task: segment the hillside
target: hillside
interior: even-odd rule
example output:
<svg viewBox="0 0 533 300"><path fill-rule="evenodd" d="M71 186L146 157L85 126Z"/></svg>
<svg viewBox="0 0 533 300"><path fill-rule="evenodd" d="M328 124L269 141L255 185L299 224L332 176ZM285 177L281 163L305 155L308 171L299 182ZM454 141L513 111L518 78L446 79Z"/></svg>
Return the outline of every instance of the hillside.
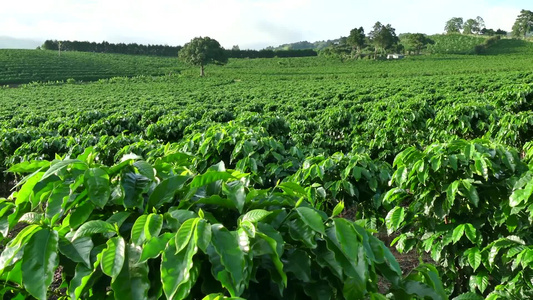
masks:
<svg viewBox="0 0 533 300"><path fill-rule="evenodd" d="M56 51L38 50L24 50L2 49L0 53L0 85L27 83L37 81L51 81L66 80L70 78L80 81L91 81L119 76L160 75L179 72L180 68L177 58L139 56L74 52L62 52L60 57Z"/></svg>

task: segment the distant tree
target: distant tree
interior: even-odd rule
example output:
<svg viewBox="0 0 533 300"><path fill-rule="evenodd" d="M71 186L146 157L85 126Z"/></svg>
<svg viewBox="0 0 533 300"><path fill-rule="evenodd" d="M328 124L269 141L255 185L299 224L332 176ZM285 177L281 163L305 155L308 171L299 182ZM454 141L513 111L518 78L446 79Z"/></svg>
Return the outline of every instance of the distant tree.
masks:
<svg viewBox="0 0 533 300"><path fill-rule="evenodd" d="M377 21L373 27L373 30L369 33L369 37L371 41L375 48L374 56L376 59L378 50L382 52L386 51L386 50L391 48L398 43L399 39L396 35L395 30L390 24L384 25Z"/></svg>
<svg viewBox="0 0 533 300"><path fill-rule="evenodd" d="M463 25L463 34L480 34L482 29L486 26L485 25L484 20L480 17L479 16L475 19L468 19Z"/></svg>
<svg viewBox="0 0 533 300"><path fill-rule="evenodd" d="M355 52L358 57L361 53L361 49L365 46L365 41L366 39L363 27L358 27L360 28L355 28L350 31L350 35L347 38L347 44L351 46L352 48L352 52Z"/></svg>
<svg viewBox="0 0 533 300"><path fill-rule="evenodd" d="M497 30L496 30L495 34L498 35L505 35L505 37L508 33L509 32L499 29Z"/></svg>
<svg viewBox="0 0 533 300"><path fill-rule="evenodd" d="M420 33L411 33L403 35L403 39L405 40L406 48L407 50L416 52L416 54L420 54L420 51L425 48L428 44L434 44L434 41L427 36L427 35Z"/></svg>
<svg viewBox="0 0 533 300"><path fill-rule="evenodd" d="M200 76L204 77L204 67L208 64L226 64L228 59L224 50L217 41L208 37L198 37L193 39L188 43L183 46L178 55L180 60L192 65L200 66Z"/></svg>
<svg viewBox="0 0 533 300"><path fill-rule="evenodd" d="M512 33L514 37L523 37L525 38L529 33L533 31L533 12L528 10L521 10L521 11L514 24L512 29Z"/></svg>
<svg viewBox="0 0 533 300"><path fill-rule="evenodd" d="M452 18L446 22L444 30L445 30L447 34L456 33L460 33L463 28L463 18L455 17L453 18Z"/></svg>
<svg viewBox="0 0 533 300"><path fill-rule="evenodd" d="M234 51L240 51L240 47L238 45L234 45L231 50Z"/></svg>

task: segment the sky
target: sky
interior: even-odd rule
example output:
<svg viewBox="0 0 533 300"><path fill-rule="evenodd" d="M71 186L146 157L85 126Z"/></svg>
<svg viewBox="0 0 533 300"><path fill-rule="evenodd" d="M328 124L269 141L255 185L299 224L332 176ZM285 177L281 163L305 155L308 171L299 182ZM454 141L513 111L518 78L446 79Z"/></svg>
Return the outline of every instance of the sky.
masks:
<svg viewBox="0 0 533 300"><path fill-rule="evenodd" d="M225 49L237 45L242 49L260 49L265 47L306 40L311 42L348 36L350 30L362 26L367 34L376 22L391 24L397 33L418 32L429 34L442 33L446 21L453 17L474 18L480 16L484 19L487 28L510 30L521 9L533 10L532 0L453 0L441 1L419 0L261 0L47 0L7 0L0 4L0 36L43 41L48 39L124 43L182 45L195 37L208 36L217 40Z"/></svg>

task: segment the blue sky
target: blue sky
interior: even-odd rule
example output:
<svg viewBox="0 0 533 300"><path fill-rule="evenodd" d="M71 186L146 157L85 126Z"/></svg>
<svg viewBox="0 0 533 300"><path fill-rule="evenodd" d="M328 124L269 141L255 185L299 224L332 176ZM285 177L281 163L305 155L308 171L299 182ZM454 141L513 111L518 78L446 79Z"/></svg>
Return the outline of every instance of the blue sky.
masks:
<svg viewBox="0 0 533 300"><path fill-rule="evenodd" d="M533 10L533 2L522 0L499 1L493 0L457 0L439 1L417 0L410 1L374 0L284 0L97 0L20 0L3 2L0 7L0 35L28 39L44 40L48 39L146 43L157 44L182 45L197 36L209 36L216 39L226 48L238 45L242 48L260 48L304 40L313 41L337 38L348 35L352 28L363 26L368 33L375 22L389 23L396 29L396 33L419 32L430 34L442 33L446 21L452 17L475 18L481 15L488 28L510 30L521 9Z"/></svg>

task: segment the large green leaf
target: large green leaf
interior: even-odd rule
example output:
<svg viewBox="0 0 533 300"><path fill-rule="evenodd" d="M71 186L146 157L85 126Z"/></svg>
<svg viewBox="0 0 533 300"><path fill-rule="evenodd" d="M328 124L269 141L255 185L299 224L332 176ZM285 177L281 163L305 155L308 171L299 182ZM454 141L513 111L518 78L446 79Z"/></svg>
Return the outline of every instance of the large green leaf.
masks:
<svg viewBox="0 0 533 300"><path fill-rule="evenodd" d="M24 254L22 260L22 277L25 289L34 297L38 299L47 299L47 291L54 278L54 272L58 265L59 261L57 253L58 243L58 235L56 231L44 228L32 234L24 250Z"/></svg>
<svg viewBox="0 0 533 300"><path fill-rule="evenodd" d="M74 236L73 240L77 239L78 238L92 235L98 233L105 233L116 232L115 227L111 224L107 222L100 220L93 220L85 223L79 227Z"/></svg>
<svg viewBox="0 0 533 300"><path fill-rule="evenodd" d="M390 211L388 213L385 219L388 234L391 234L399 228L404 220L405 216L405 212L403 207L397 206Z"/></svg>
<svg viewBox="0 0 533 300"><path fill-rule="evenodd" d="M163 217L158 214L151 214L147 215L141 215L135 222L132 228L131 233L131 240L134 244L138 245L142 245L146 241L154 237L158 236L162 228L163 222Z"/></svg>
<svg viewBox="0 0 533 300"><path fill-rule="evenodd" d="M124 190L124 204L126 208L132 208L136 207L139 208L143 206L143 199L142 195L144 190L150 183L149 179L144 176L143 175L131 172L125 172L122 176L122 186Z"/></svg>
<svg viewBox="0 0 533 300"><path fill-rule="evenodd" d="M201 175L197 175L192 181L190 185L192 188L196 188L204 186L217 181L220 180L226 180L234 178L231 174L225 171L209 171Z"/></svg>
<svg viewBox="0 0 533 300"><path fill-rule="evenodd" d="M488 288L489 284L489 276L484 272L480 272L477 274L470 275L469 284L471 291L475 291L476 287L482 294Z"/></svg>
<svg viewBox="0 0 533 300"><path fill-rule="evenodd" d="M246 214L242 216L242 221L249 221L253 223L260 221L272 213L271 211L267 211L262 209L256 209L248 212Z"/></svg>
<svg viewBox="0 0 533 300"><path fill-rule="evenodd" d="M311 282L311 259L307 253L299 249L292 249L287 251L282 260L284 267L284 273L293 273L295 277L299 280L303 282Z"/></svg>
<svg viewBox="0 0 533 300"><path fill-rule="evenodd" d="M126 245L124 239L121 237L115 237L108 240L106 244L107 248L103 250L102 255L101 262L101 266L103 273L111 277L113 282L115 279L121 271L124 264L125 258L125 251Z"/></svg>
<svg viewBox="0 0 533 300"><path fill-rule="evenodd" d="M198 275L197 275L193 261L193 257L197 251L197 247L193 239L181 251L177 252L176 243L172 238L163 252L161 266L161 277L163 284L163 289L165 294L168 299L183 299L188 296L191 288L196 281Z"/></svg>
<svg viewBox="0 0 533 300"><path fill-rule="evenodd" d="M220 262L224 269L225 270L215 273L215 277L224 276L229 276L231 286L229 286L222 281L223 286L227 288L232 297L239 297L244 291L246 277L245 274L245 260L243 251L239 248L238 238L235 232L230 232L220 224L215 224L211 226L212 237L211 240L212 245L218 256L218 258L214 258L214 256L210 254L210 260L215 259L220 259Z"/></svg>
<svg viewBox="0 0 533 300"><path fill-rule="evenodd" d="M68 186L63 184L56 184L53 189L48 199L47 204L45 215L48 219L55 219L59 218L62 214L66 204L70 190Z"/></svg>
<svg viewBox="0 0 533 300"><path fill-rule="evenodd" d="M31 160L33 161L24 161L15 165L11 166L7 171L7 172L20 173L31 173L41 169L45 167L49 167L51 162L44 160L35 161L37 160Z"/></svg>
<svg viewBox="0 0 533 300"><path fill-rule="evenodd" d="M340 214L341 214L344 209L344 201L340 201L334 208L331 216L332 218Z"/></svg>
<svg viewBox="0 0 533 300"><path fill-rule="evenodd" d="M176 245L176 252L179 252L186 247L189 243L193 234L196 230L197 225L200 219L201 218L196 218L192 219L189 219L184 222L179 229L176 235L175 241Z"/></svg>
<svg viewBox="0 0 533 300"><path fill-rule="evenodd" d="M51 176L56 174L60 171L66 168L72 164L77 164L81 165L85 170L87 167L86 163L83 162L77 159L67 159L65 160L52 162L50 167L44 174L42 178L42 180L43 180Z"/></svg>
<svg viewBox="0 0 533 300"><path fill-rule="evenodd" d="M459 224L453 231L452 236L452 240L454 244L458 242L464 234L465 229L465 225L463 224Z"/></svg>
<svg viewBox="0 0 533 300"><path fill-rule="evenodd" d="M256 235L260 238L267 242L271 249L270 256L274 265L282 280L284 287L287 287L287 277L284 271L283 270L283 264L280 258L281 258L282 253L278 253L278 248L277 241L266 234L265 234L261 232L257 232Z"/></svg>
<svg viewBox="0 0 533 300"><path fill-rule="evenodd" d="M175 194L178 190L182 189L184 185L190 177L188 176L171 176L158 184L150 196L148 202L149 204L148 209L151 209L152 207L159 208L166 203L170 203L173 199Z"/></svg>
<svg viewBox="0 0 533 300"><path fill-rule="evenodd" d="M305 207L299 207L295 209L298 214L303 222L313 230L322 234L325 234L325 228L323 222L323 220L319 213L317 213L314 209Z"/></svg>
<svg viewBox="0 0 533 300"><path fill-rule="evenodd" d="M239 212L240 213L242 213L245 202L246 196L244 186L241 181L234 181L223 185L223 191L226 196L231 200Z"/></svg>
<svg viewBox="0 0 533 300"><path fill-rule="evenodd" d="M468 261L471 267L472 267L474 271L474 273L479 266L480 266L481 262L482 259L480 250L476 247L472 248L468 249L470 250L465 251L465 255L467 255Z"/></svg>
<svg viewBox="0 0 533 300"><path fill-rule="evenodd" d="M135 162L134 161L133 165L139 172L139 173L152 181L155 181L155 171L151 164L150 164L145 161L140 160Z"/></svg>
<svg viewBox="0 0 533 300"><path fill-rule="evenodd" d="M150 259L158 257L167 246L167 244L171 238L173 238L176 234L168 232L161 235L162 236L155 237L151 239L143 245L141 254L140 258L140 262L144 262Z"/></svg>
<svg viewBox="0 0 533 300"><path fill-rule="evenodd" d="M79 226L81 225L89 218L95 207L93 203L88 201L78 206L70 215L70 224L71 228L75 229Z"/></svg>
<svg viewBox="0 0 533 300"><path fill-rule="evenodd" d="M477 207L479 202L479 197L476 188L472 185L470 181L466 180L462 180L462 183L467 192L466 195L466 196L475 207Z"/></svg>
<svg viewBox="0 0 533 300"><path fill-rule="evenodd" d="M100 208L104 207L110 197L111 193L110 183L109 176L106 171L101 168L92 168L85 171L84 178L84 183L87 188L90 201L96 206Z"/></svg>
<svg viewBox="0 0 533 300"><path fill-rule="evenodd" d="M115 299L120 300L127 300L148 299L148 293L151 287L149 276L149 268L147 262L139 262L141 251L139 247L130 244L126 244L124 262L122 269L113 282L112 282L111 287L113 290Z"/></svg>
<svg viewBox="0 0 533 300"><path fill-rule="evenodd" d="M90 237L82 237L75 240L71 241L64 237L59 237L59 251L74 262L83 263L88 267L90 267L90 254L92 249L94 245Z"/></svg>
<svg viewBox="0 0 533 300"><path fill-rule="evenodd" d="M35 232L36 232L42 228L37 225L29 225L20 231L15 238L8 242L7 244L0 254L0 272L7 268L7 267L11 266L22 258L24 251L23 251L29 240Z"/></svg>

